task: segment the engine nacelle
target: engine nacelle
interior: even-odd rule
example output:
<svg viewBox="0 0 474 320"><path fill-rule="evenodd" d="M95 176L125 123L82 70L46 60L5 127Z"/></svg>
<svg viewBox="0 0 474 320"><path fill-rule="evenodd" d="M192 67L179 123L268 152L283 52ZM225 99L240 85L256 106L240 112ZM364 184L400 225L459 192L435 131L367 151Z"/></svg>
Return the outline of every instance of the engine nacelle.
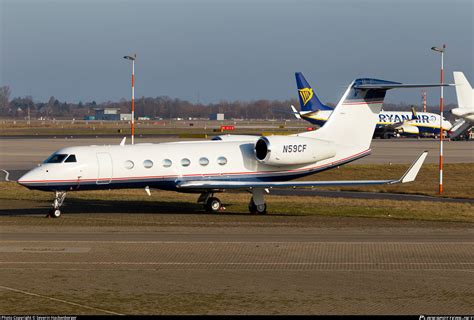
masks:
<svg viewBox="0 0 474 320"><path fill-rule="evenodd" d="M254 150L257 161L272 166L295 165L312 163L334 157L336 153L336 149L333 143L323 140L312 138L294 136L290 137L286 136L270 136L268 137L261 137L255 144Z"/></svg>

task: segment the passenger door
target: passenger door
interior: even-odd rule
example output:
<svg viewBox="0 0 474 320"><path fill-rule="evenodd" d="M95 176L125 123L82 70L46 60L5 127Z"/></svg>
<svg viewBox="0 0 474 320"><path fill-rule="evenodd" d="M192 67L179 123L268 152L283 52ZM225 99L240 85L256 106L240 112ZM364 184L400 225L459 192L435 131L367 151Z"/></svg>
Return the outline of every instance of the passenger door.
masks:
<svg viewBox="0 0 474 320"><path fill-rule="evenodd" d="M98 164L98 175L97 179L96 184L108 184L110 183L113 176L113 166L112 159L110 154L106 152L96 153Z"/></svg>

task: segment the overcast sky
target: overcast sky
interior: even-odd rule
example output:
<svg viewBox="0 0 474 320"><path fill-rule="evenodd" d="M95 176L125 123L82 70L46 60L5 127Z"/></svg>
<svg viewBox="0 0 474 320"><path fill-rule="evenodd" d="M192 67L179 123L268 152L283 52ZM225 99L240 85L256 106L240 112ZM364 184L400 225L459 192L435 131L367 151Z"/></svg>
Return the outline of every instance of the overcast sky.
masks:
<svg viewBox="0 0 474 320"><path fill-rule="evenodd" d="M121 56L136 53L136 97L162 95L206 103L225 100L284 99L297 98L294 71L302 71L322 100L326 102L337 102L348 83L358 77L372 77L408 83L434 83L439 81L440 55L431 51L430 47L446 43L445 67L447 80L452 82L452 71L463 71L474 85L474 43L473 0L356 0L299 1L267 0L181 0L155 1L59 0L55 1L25 0L0 0L0 85L10 85L13 96L31 95L36 101L46 101L52 96L67 102L116 100L130 97L130 63ZM420 103L420 89L390 91L386 98L390 102ZM428 104L435 104L439 99L439 89L428 89ZM445 89L447 103L456 102L454 89Z"/></svg>

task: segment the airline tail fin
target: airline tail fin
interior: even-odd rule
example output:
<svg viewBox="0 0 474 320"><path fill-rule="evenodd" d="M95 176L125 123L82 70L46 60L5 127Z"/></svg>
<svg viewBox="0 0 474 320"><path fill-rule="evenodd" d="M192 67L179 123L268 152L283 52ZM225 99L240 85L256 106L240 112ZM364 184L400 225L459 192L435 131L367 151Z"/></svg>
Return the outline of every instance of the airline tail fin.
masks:
<svg viewBox="0 0 474 320"><path fill-rule="evenodd" d="M465 76L463 72L453 72L454 79L457 98L458 103L458 107L462 109L470 109L474 108L474 96L473 98L474 93L473 89L468 81Z"/></svg>
<svg viewBox="0 0 474 320"><path fill-rule="evenodd" d="M319 129L315 131L299 134L305 136L311 136L331 141L340 145L345 145L356 148L362 151L369 149L372 138L378 118L378 115L382 108L386 92L393 85L400 85L396 82L366 78L354 80L347 89L326 123Z"/></svg>
<svg viewBox="0 0 474 320"><path fill-rule="evenodd" d="M301 111L307 111L328 110L332 110L333 108L323 104L318 98L313 90L306 80L301 72L296 72L295 75L299 97Z"/></svg>

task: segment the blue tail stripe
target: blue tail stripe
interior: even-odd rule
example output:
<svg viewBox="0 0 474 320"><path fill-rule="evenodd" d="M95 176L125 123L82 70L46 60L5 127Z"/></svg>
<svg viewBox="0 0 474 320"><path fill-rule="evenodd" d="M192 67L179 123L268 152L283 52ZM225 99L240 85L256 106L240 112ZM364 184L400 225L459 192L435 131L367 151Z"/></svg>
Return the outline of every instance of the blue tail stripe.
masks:
<svg viewBox="0 0 474 320"><path fill-rule="evenodd" d="M296 72L295 75L297 84L300 106L302 111L308 111L329 110L333 110L333 108L323 104L318 98L313 90L309 84L306 80L301 72Z"/></svg>

